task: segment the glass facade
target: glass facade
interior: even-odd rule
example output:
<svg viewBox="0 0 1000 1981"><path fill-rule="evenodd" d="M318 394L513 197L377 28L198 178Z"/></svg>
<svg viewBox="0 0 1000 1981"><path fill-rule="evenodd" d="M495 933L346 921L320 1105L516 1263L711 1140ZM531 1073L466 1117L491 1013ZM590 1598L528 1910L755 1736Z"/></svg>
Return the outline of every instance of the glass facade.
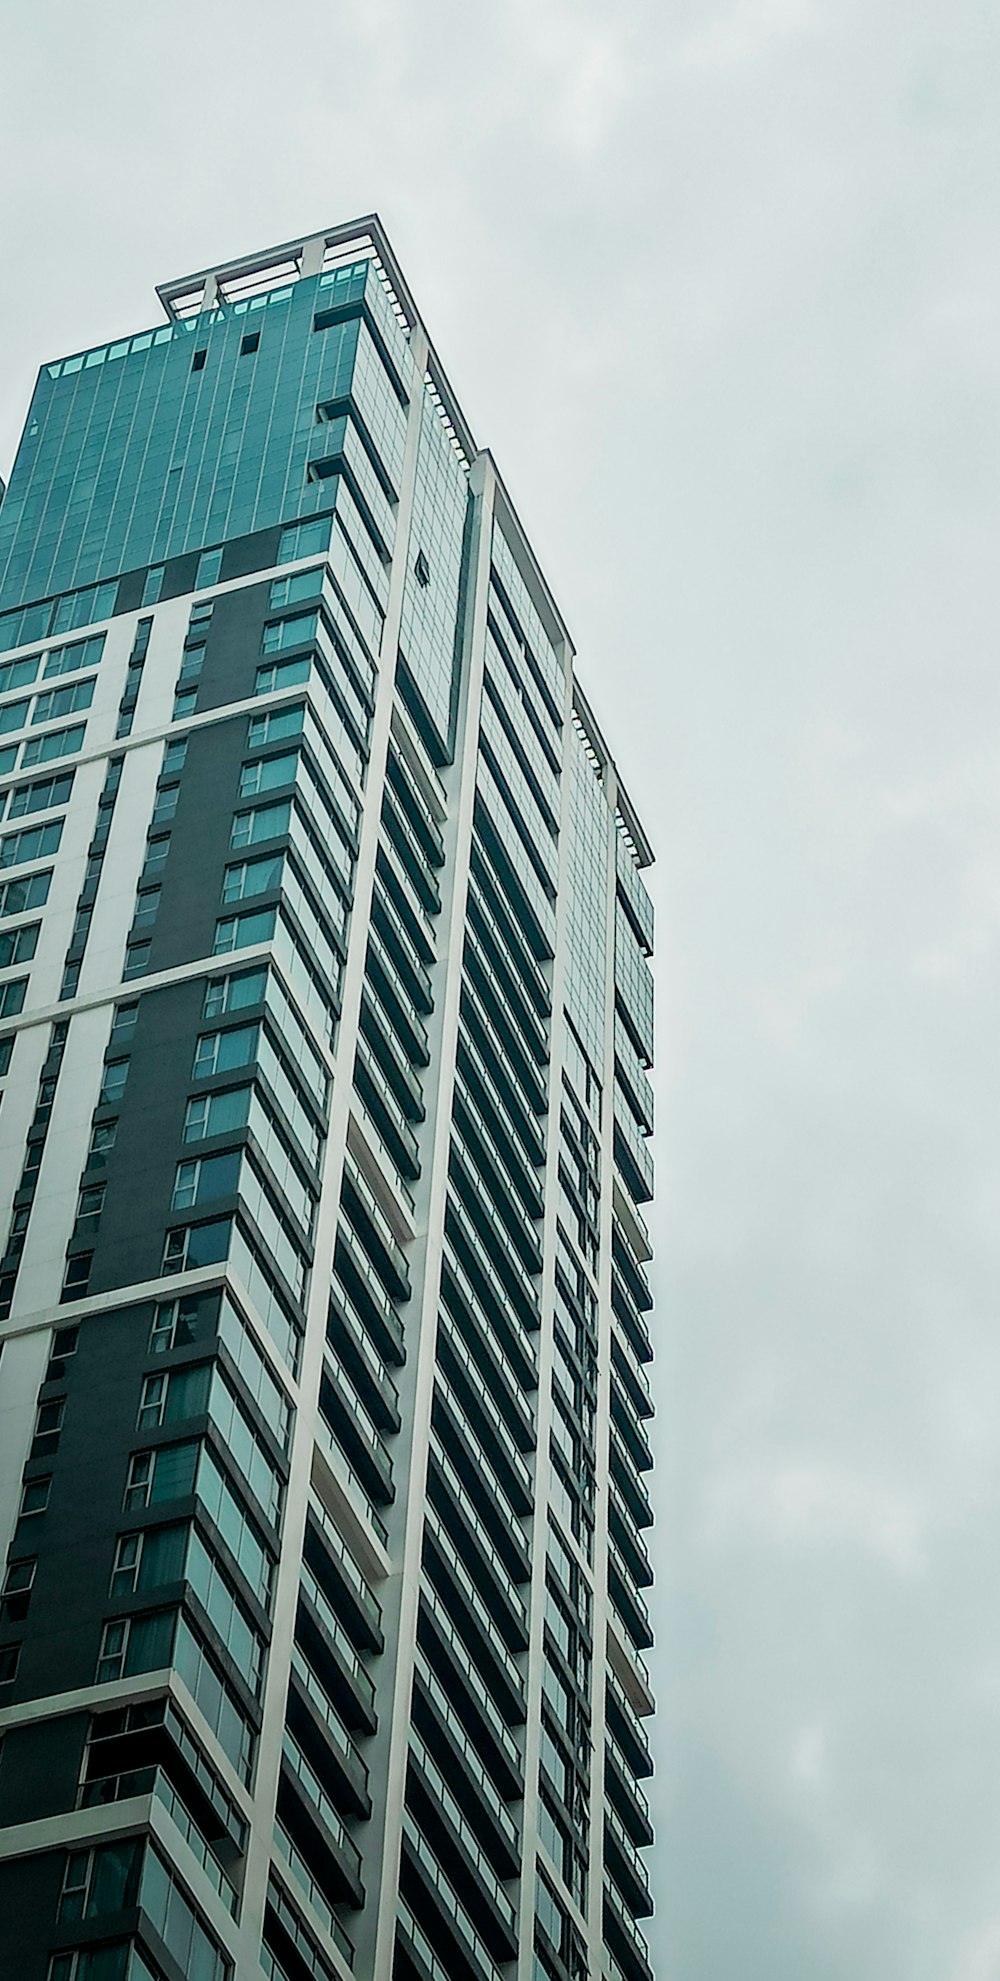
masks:
<svg viewBox="0 0 1000 1981"><path fill-rule="evenodd" d="M641 1207L651 1194L652 929L642 832L577 686L569 640L487 454L477 454L379 228L368 222L166 288L164 325L42 367L0 520L0 1402L12 1431L0 1477L0 1709L0 1949L23 1981L136 1976L142 1981L338 1981L390 1972L406 1981L646 1980L648 1712L650 1251Z"/></svg>

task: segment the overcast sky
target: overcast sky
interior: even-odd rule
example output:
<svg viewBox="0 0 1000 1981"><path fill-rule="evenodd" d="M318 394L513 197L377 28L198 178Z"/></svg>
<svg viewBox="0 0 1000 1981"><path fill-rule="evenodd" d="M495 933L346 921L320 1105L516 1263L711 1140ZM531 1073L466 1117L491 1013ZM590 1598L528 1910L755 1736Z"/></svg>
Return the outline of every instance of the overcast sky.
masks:
<svg viewBox="0 0 1000 1981"><path fill-rule="evenodd" d="M996 1981L1000 1974L1000 1342L998 1310L1000 818L997 571L1000 342L1000 14L990 0L502 0L297 0L123 5L6 0L0 80L4 199L0 231L0 473L7 474L38 362L157 321L154 282L378 207L478 440L492 447L579 645L581 674L659 852L661 1042L658 1241L658 1743L655 1952L660 1981Z"/></svg>

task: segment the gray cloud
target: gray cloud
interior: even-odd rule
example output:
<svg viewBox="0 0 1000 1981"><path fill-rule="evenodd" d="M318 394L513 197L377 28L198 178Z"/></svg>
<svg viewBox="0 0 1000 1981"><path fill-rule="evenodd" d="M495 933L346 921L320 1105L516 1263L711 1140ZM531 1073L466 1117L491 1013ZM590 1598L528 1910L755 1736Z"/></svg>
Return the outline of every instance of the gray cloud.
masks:
<svg viewBox="0 0 1000 1981"><path fill-rule="evenodd" d="M0 270L4 332L0 459L8 463L38 360L155 319L154 281L378 205L479 437L493 446L580 644L583 675L659 849L662 1202L657 1214L660 1364L658 1913L652 1932L661 1972L677 1981L993 1981L1000 1971L1000 1601L993 1566L1000 1516L997 1192L1000 679L996 605L1000 21L975 0L701 0L509 1L474 11L451 0L136 7L50 3L6 13L2 121L7 199Z"/></svg>

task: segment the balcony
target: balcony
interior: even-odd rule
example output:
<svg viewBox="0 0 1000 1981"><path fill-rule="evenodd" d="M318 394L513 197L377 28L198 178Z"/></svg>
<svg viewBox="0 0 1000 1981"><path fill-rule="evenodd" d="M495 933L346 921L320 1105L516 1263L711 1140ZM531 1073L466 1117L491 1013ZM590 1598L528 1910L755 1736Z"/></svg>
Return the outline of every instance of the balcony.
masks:
<svg viewBox="0 0 1000 1981"><path fill-rule="evenodd" d="M603 1916L605 1939L622 1972L625 1981L654 1981L653 1973L649 1963L647 1947L615 1890L605 1882L604 1891Z"/></svg>
<svg viewBox="0 0 1000 1981"><path fill-rule="evenodd" d="M458 1627L461 1636L510 1724L523 1723L525 1708L522 1677L514 1657L501 1640L493 1618L434 1506L428 1504L425 1517L424 1568L429 1580Z"/></svg>
<svg viewBox="0 0 1000 1981"><path fill-rule="evenodd" d="M410 1001L405 984L376 929L371 927L366 958L366 977L396 1034L404 1051L413 1064L425 1067L429 1064L430 1055L426 1029Z"/></svg>
<svg viewBox="0 0 1000 1981"><path fill-rule="evenodd" d="M484 1202L483 1183L473 1156L457 1124L453 1122L449 1174L452 1185L490 1258L503 1290L505 1304L514 1303L524 1325L533 1333L540 1325L536 1277L526 1269L503 1228L498 1222L491 1205Z"/></svg>
<svg viewBox="0 0 1000 1981"><path fill-rule="evenodd" d="M439 823L403 765L398 749L390 748L386 769L386 781L413 836L416 840L429 864L434 868L442 868L445 860L445 851Z"/></svg>
<svg viewBox="0 0 1000 1981"><path fill-rule="evenodd" d="M377 1728L374 1685L348 1632L308 1565L304 1563L300 1572L300 1587L296 1634L315 1669L321 1673L324 1685L351 1731L373 1734Z"/></svg>
<svg viewBox="0 0 1000 1981"><path fill-rule="evenodd" d="M612 1540L608 1564L608 1588L611 1601L637 1651L648 1649L654 1641L648 1611L631 1581Z"/></svg>
<svg viewBox="0 0 1000 1981"><path fill-rule="evenodd" d="M534 1112L527 1107L521 1094L510 1084L510 1065L499 1065L493 1052L484 1050L480 1041L466 1026L459 1031L457 1054L458 1069L471 1093L476 1096L493 1124L493 1132L519 1163L527 1165L529 1173L544 1169L546 1150ZM540 1189L539 1179L532 1174L532 1187Z"/></svg>
<svg viewBox="0 0 1000 1981"><path fill-rule="evenodd" d="M380 1278L370 1263L362 1243L352 1229L342 1222L338 1227L334 1257L334 1274L347 1291L381 1355L398 1366L403 1364L405 1356L402 1322Z"/></svg>
<svg viewBox="0 0 1000 1981"><path fill-rule="evenodd" d="M625 1503L613 1482L610 1487L609 1506L609 1521L611 1534L633 1581L639 1589L651 1586L654 1578L648 1554L626 1508Z"/></svg>
<svg viewBox="0 0 1000 1981"><path fill-rule="evenodd" d="M624 1752L615 1736L609 1720L606 1736L604 1781L606 1797L617 1811L629 1835L637 1846L646 1846L654 1840L647 1801ZM646 1772L651 1772L651 1762Z"/></svg>
<svg viewBox="0 0 1000 1981"><path fill-rule="evenodd" d="M646 1869L638 1850L612 1807L606 1807L604 1827L605 1863L632 1918L637 1919L650 1916L654 1908L648 1885Z"/></svg>
<svg viewBox="0 0 1000 1981"><path fill-rule="evenodd" d="M435 1854L449 1866L449 1879L461 1893L464 1909L493 1957L502 1962L514 1958L517 1950L516 1916L513 1903L456 1799L450 1785L419 1731L411 1726L407 1791L407 1803Z"/></svg>
<svg viewBox="0 0 1000 1981"><path fill-rule="evenodd" d="M503 1429L507 1443L523 1454L531 1453L536 1443L533 1417L526 1403L518 1373L497 1336L490 1327L478 1302L459 1293L449 1258L442 1273L442 1315L439 1325L439 1343L445 1334L456 1353L475 1370Z"/></svg>
<svg viewBox="0 0 1000 1981"><path fill-rule="evenodd" d="M384 836L383 842L391 851L405 872L417 897L427 913L437 915L441 908L440 889L434 872L415 843L404 813L391 788L386 786L384 791L381 821Z"/></svg>
<svg viewBox="0 0 1000 1981"><path fill-rule="evenodd" d="M447 1948L447 1956L442 1964L448 1981L506 1981L457 1892L453 1887L410 1810L406 1810L403 1821L403 1855L400 1884L403 1901L422 1926L430 1943Z"/></svg>
<svg viewBox="0 0 1000 1981"><path fill-rule="evenodd" d="M551 1013L551 993L549 984L510 913L503 884L489 860L482 840L473 839L470 861L470 892L482 917L492 925L495 941L510 954L527 993L543 1022L547 1021Z"/></svg>
<svg viewBox="0 0 1000 1981"><path fill-rule="evenodd" d="M282 1744L282 1762L277 1801L277 1815L334 1903L343 1903L356 1908L364 1903L360 1855L344 1821L291 1732L286 1728Z"/></svg>
<svg viewBox="0 0 1000 1981"><path fill-rule="evenodd" d="M422 927L429 948L433 949L431 934L434 919L440 908L440 898L437 894L437 908L431 907L426 895L419 892L391 837L384 833L380 839L376 859L376 872L383 888L392 896L400 913L407 915L413 925ZM433 873L425 867L425 877L433 881Z"/></svg>
<svg viewBox="0 0 1000 1981"><path fill-rule="evenodd" d="M305 1902L306 1917L310 1919L314 1929L319 1928L320 1945L325 1933L349 1968L353 1966L354 1950L341 1922L329 1902L324 1888L310 1869L298 1847L281 1821L276 1819L273 1830L273 1838L277 1862L282 1866L295 1890L297 1903ZM296 1945L298 1937L293 1930L289 1931L291 1907L282 1902L284 1895L272 1873L268 1893L269 1908L273 1906L286 1926L286 1936Z"/></svg>
<svg viewBox="0 0 1000 1981"><path fill-rule="evenodd" d="M373 1421L380 1431L398 1433L401 1423L396 1385L388 1369L365 1328L356 1308L342 1287L336 1285L329 1300L327 1318L327 1341L333 1353L341 1359L351 1375Z"/></svg>
<svg viewBox="0 0 1000 1981"><path fill-rule="evenodd" d="M612 1252L614 1263L624 1283L633 1306L641 1313L649 1311L653 1305L653 1298L641 1267L634 1255L620 1223L616 1217L613 1221L612 1234Z"/></svg>
<svg viewBox="0 0 1000 1981"><path fill-rule="evenodd" d="M400 1178L412 1183L420 1175L420 1164L415 1134L399 1104L398 1098L363 1036L360 1034L354 1068L354 1085L358 1099Z"/></svg>
<svg viewBox="0 0 1000 1981"><path fill-rule="evenodd" d="M652 1468L653 1460L652 1453L624 1385L618 1377L617 1370L613 1368L612 1373L610 1401L613 1421L637 1471L641 1473Z"/></svg>
<svg viewBox="0 0 1000 1981"><path fill-rule="evenodd" d="M652 1361L653 1352L648 1333L637 1306L632 1299L624 1278L612 1262L612 1308L637 1359L642 1365Z"/></svg>
<svg viewBox="0 0 1000 1981"><path fill-rule="evenodd" d="M417 949L401 917L387 894L376 887L373 894L371 918L396 966L402 980L407 985L411 999L417 1010L426 1015L433 1009L433 998L427 962Z"/></svg>
<svg viewBox="0 0 1000 1981"><path fill-rule="evenodd" d="M511 1814L424 1652L417 1646L415 1664L415 1680L412 1703L413 1720L432 1750L446 1767L452 1787L499 1876L516 1877L520 1867L520 1832Z"/></svg>
<svg viewBox="0 0 1000 1981"><path fill-rule="evenodd" d="M349 1154L345 1161L341 1201L343 1211L391 1297L403 1302L409 1299L411 1290L406 1257L398 1238L376 1194Z"/></svg>
<svg viewBox="0 0 1000 1981"><path fill-rule="evenodd" d="M526 1651L528 1643L527 1619L517 1588L481 1517L465 1492L462 1481L450 1460L435 1429L431 1432L431 1462L428 1472L429 1503L437 1513L475 1582L503 1643L514 1653Z"/></svg>
<svg viewBox="0 0 1000 1981"><path fill-rule="evenodd" d="M610 1428L609 1449L612 1481L617 1488L632 1520L639 1529L647 1528L653 1524L652 1508L641 1480L633 1465L631 1457L621 1439L613 1420Z"/></svg>
<svg viewBox="0 0 1000 1981"><path fill-rule="evenodd" d="M473 1361L466 1344L446 1319L439 1326L437 1349L440 1369L460 1404L462 1414L472 1427L479 1442L488 1453L493 1468L498 1474L510 1504L516 1515L527 1516L533 1509L533 1493L531 1476L477 1364Z"/></svg>
<svg viewBox="0 0 1000 1981"><path fill-rule="evenodd" d="M614 1158L628 1189L638 1204L649 1202L653 1196L654 1182L654 1170L652 1154L647 1141L638 1128L627 1101L619 1099L616 1093L614 1128Z"/></svg>
<svg viewBox="0 0 1000 1981"><path fill-rule="evenodd" d="M304 1556L345 1622L356 1644L376 1654L381 1653L384 1644L380 1606L336 1524L314 1491L310 1491L304 1542Z"/></svg>
<svg viewBox="0 0 1000 1981"><path fill-rule="evenodd" d="M367 1820L372 1814L367 1771L333 1702L299 1646L295 1644L292 1654L286 1712L287 1724L305 1754L311 1754L324 1777L335 1805L341 1813Z"/></svg>
<svg viewBox="0 0 1000 1981"><path fill-rule="evenodd" d="M457 1321L459 1305L466 1324L462 1329L468 1339L473 1330L482 1345L482 1352L496 1358L508 1382L515 1409L521 1392L534 1393L539 1385L533 1344L516 1326L512 1333L499 1280L491 1273L485 1277L493 1297L485 1299L463 1264L457 1248L454 1230L449 1228L444 1258L445 1302L449 1312ZM532 1449L535 1441L532 1423L530 1445L515 1439L521 1450ZM453 1208L453 1224L458 1222L458 1215ZM530 1418L530 1407L525 1403L524 1408Z"/></svg>
<svg viewBox="0 0 1000 1981"><path fill-rule="evenodd" d="M627 1768L636 1777L647 1778L653 1773L653 1765L642 1724L613 1669L609 1665L606 1675L606 1702L607 1724L616 1741L620 1744Z"/></svg>
<svg viewBox="0 0 1000 1981"><path fill-rule="evenodd" d="M421 1086L409 1058L398 1043L389 1020L373 997L368 985L363 988L359 1026L360 1031L378 1062L404 1116L410 1123L419 1123L426 1117Z"/></svg>
<svg viewBox="0 0 1000 1981"><path fill-rule="evenodd" d="M480 1076L470 1079L460 1064L455 1083L454 1107L466 1135L477 1147L486 1163L499 1180L503 1200L510 1203L509 1224L513 1230L520 1229L525 1232L525 1252L540 1256L534 1234L524 1220L540 1221L544 1213L544 1201L539 1181L513 1131L510 1118L501 1111L502 1104Z"/></svg>
<svg viewBox="0 0 1000 1981"><path fill-rule="evenodd" d="M626 1337L620 1331L614 1330L611 1338L612 1365L615 1376L624 1389L637 1418L647 1421L654 1413L654 1407L648 1389L643 1369Z"/></svg>
<svg viewBox="0 0 1000 1981"><path fill-rule="evenodd" d="M512 1108L526 1109L535 1117L544 1116L547 1106L545 1076L525 1050L516 1028L510 1024L506 1009L495 997L485 994L475 975L465 969L462 981L460 1010L463 1030L474 1039L483 1058L493 1067L498 1083L507 1087Z"/></svg>
<svg viewBox="0 0 1000 1981"><path fill-rule="evenodd" d="M500 1026L502 1037L513 1031L519 1048L540 1068L546 1065L548 1058L548 1043L546 1031L528 1002L502 952L490 942L487 925L471 913L466 925L464 960L466 973L471 977L484 1003Z"/></svg>
<svg viewBox="0 0 1000 1981"><path fill-rule="evenodd" d="M474 1728L477 1747L489 1753L492 1776L509 1801L523 1796L523 1771L519 1748L511 1729L498 1708L490 1690L434 1587L425 1581L421 1591L416 1640L434 1666L466 1728Z"/></svg>
<svg viewBox="0 0 1000 1981"><path fill-rule="evenodd" d="M371 1419L343 1371L334 1371L325 1357L319 1395L320 1414L328 1433L343 1450L369 1498L380 1508L392 1503L395 1496L391 1462Z"/></svg>

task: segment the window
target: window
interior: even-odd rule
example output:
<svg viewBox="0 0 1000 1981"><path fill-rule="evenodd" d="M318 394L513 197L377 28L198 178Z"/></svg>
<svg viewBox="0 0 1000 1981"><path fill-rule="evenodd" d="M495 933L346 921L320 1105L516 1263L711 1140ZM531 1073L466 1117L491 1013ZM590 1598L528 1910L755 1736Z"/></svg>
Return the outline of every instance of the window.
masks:
<svg viewBox="0 0 1000 1981"><path fill-rule="evenodd" d="M126 943L125 948L125 968L121 974L125 977L140 977L149 967L149 960L152 953L152 943L142 936L138 943Z"/></svg>
<svg viewBox="0 0 1000 1981"><path fill-rule="evenodd" d="M47 1509L51 1484L51 1475L26 1482L23 1489L19 1517L24 1518L44 1513Z"/></svg>
<svg viewBox="0 0 1000 1981"><path fill-rule="evenodd" d="M275 662L259 667L255 678L254 695L262 695L303 683L309 679L312 668L312 654L306 654L284 662Z"/></svg>
<svg viewBox="0 0 1000 1981"><path fill-rule="evenodd" d="M19 786L11 794L8 816L12 819L66 803L71 796L74 780L74 772L67 772Z"/></svg>
<svg viewBox="0 0 1000 1981"><path fill-rule="evenodd" d="M12 1624L23 1621L27 1615L37 1567L37 1557L10 1564L7 1572L0 1601L0 1623Z"/></svg>
<svg viewBox="0 0 1000 1981"><path fill-rule="evenodd" d="M203 1413L207 1406L211 1364L203 1363L195 1366L149 1374L144 1379L138 1418L138 1429L147 1431L166 1423L177 1422Z"/></svg>
<svg viewBox="0 0 1000 1981"><path fill-rule="evenodd" d="M233 917L221 919L217 922L212 954L223 954L269 940L275 932L276 912L274 907ZM0 1009L0 1016L6 1015Z"/></svg>
<svg viewBox="0 0 1000 1981"><path fill-rule="evenodd" d="M332 520L331 516L322 516L292 525L283 530L279 542L277 563L281 564L323 552L329 548Z"/></svg>
<svg viewBox="0 0 1000 1981"><path fill-rule="evenodd" d="M60 820L43 825L27 828L6 836L0 842L0 867L18 865L58 852L64 822Z"/></svg>
<svg viewBox="0 0 1000 1981"><path fill-rule="evenodd" d="M133 927L150 926L155 921L160 904L161 887L157 884L150 887L140 888L137 893L133 923Z"/></svg>
<svg viewBox="0 0 1000 1981"><path fill-rule="evenodd" d="M34 956L36 950L40 924L36 923L13 930L0 933L0 969L31 960Z"/></svg>
<svg viewBox="0 0 1000 1981"><path fill-rule="evenodd" d="M106 1183L84 1185L80 1192L77 1213L77 1223L95 1227L103 1208L106 1189Z"/></svg>
<svg viewBox="0 0 1000 1981"><path fill-rule="evenodd" d="M179 1971L191 1981L226 1981L231 1969L212 1937L202 1923L178 1882L166 1868L155 1849L150 1846L145 1855L140 1895L141 1906L165 1944Z"/></svg>
<svg viewBox="0 0 1000 1981"><path fill-rule="evenodd" d="M199 1454L202 1446L196 1440L132 1454L124 1502L126 1511L189 1496L193 1492Z"/></svg>
<svg viewBox="0 0 1000 1981"><path fill-rule="evenodd" d="M253 796L270 789L294 782L297 775L299 758L297 752L286 752L279 755L256 760L242 767L238 794L242 798Z"/></svg>
<svg viewBox="0 0 1000 1981"><path fill-rule="evenodd" d="M36 655L4 663L0 668L0 693L33 683L38 671L40 656Z"/></svg>
<svg viewBox="0 0 1000 1981"><path fill-rule="evenodd" d="M235 902L273 890L281 886L284 855L280 853L239 864L225 869L222 896L224 902ZM286 811L287 807L265 809Z"/></svg>
<svg viewBox="0 0 1000 1981"><path fill-rule="evenodd" d="M44 905L47 900L53 871L49 869L23 878L10 881L0 888L0 917L17 915L29 909Z"/></svg>
<svg viewBox="0 0 1000 1981"><path fill-rule="evenodd" d="M268 607L273 611L307 600L318 598L322 591L325 572L324 566L317 566L310 570L301 572L271 582ZM264 652L273 650L266 643L268 631L273 629L266 629Z"/></svg>
<svg viewBox="0 0 1000 1981"><path fill-rule="evenodd" d="M430 583L430 567L424 551L419 549L414 565L414 573L420 586L425 589Z"/></svg>
<svg viewBox="0 0 1000 1981"><path fill-rule="evenodd" d="M159 1304L155 1310L149 1347L153 1354L165 1353L175 1348L192 1345L200 1332L199 1323L204 1320L206 1305L210 1310L210 1318L214 1321L218 1308L218 1295L210 1294L207 1298L196 1295Z"/></svg>
<svg viewBox="0 0 1000 1981"><path fill-rule="evenodd" d="M0 1078L9 1072L14 1042L14 1035L9 1035L4 1039L0 1041Z"/></svg>
<svg viewBox="0 0 1000 1981"><path fill-rule="evenodd" d="M117 1129L117 1121L112 1121L96 1125L92 1131L88 1160L91 1164L104 1163L115 1144Z"/></svg>
<svg viewBox="0 0 1000 1981"><path fill-rule="evenodd" d="M19 1014L24 1004L28 979L24 978L5 984L0 992L0 1018L5 1018Z"/></svg>
<svg viewBox="0 0 1000 1981"><path fill-rule="evenodd" d="M202 348L197 350L193 353L191 365L191 371L196 372L204 369L207 356L207 348Z"/></svg>
<svg viewBox="0 0 1000 1981"><path fill-rule="evenodd" d="M111 1038L117 1044L122 1041L134 1031L138 1018L139 1006L138 999L127 1003L118 1005L115 1010L112 1023Z"/></svg>
<svg viewBox="0 0 1000 1981"><path fill-rule="evenodd" d="M157 791L151 816L151 826L156 827L172 821L176 814L180 786L174 784L161 788Z"/></svg>
<svg viewBox="0 0 1000 1981"><path fill-rule="evenodd" d="M31 1459L50 1457L56 1451L65 1411L65 1398L39 1403L36 1419L35 1432L29 1454Z"/></svg>
<svg viewBox="0 0 1000 1981"><path fill-rule="evenodd" d="M259 347L260 337L260 332L253 332L242 336L240 348L240 356L249 355L255 353Z"/></svg>
<svg viewBox="0 0 1000 1981"><path fill-rule="evenodd" d="M182 1137L186 1143L242 1129L247 1124L253 1089L248 1085L192 1098L188 1103Z"/></svg>
<svg viewBox="0 0 1000 1981"><path fill-rule="evenodd" d="M141 607L154 606L160 599L165 572L164 566L149 568L146 573L141 600Z"/></svg>
<svg viewBox="0 0 1000 1981"><path fill-rule="evenodd" d="M288 832L291 818L291 803L287 800L282 803L265 804L250 810L239 812L234 817L231 834L231 846L242 847L263 840L278 837ZM271 762L290 762L294 765L295 759L264 760ZM224 893L224 898L239 898L230 896Z"/></svg>
<svg viewBox="0 0 1000 1981"><path fill-rule="evenodd" d="M21 1646L18 1644L12 1645L0 1646L0 1688L11 1686L16 1678Z"/></svg>
<svg viewBox="0 0 1000 1981"><path fill-rule="evenodd" d="M180 738L168 742L165 748L161 771L161 777L179 774L185 765L188 743L188 738Z"/></svg>
<svg viewBox="0 0 1000 1981"><path fill-rule="evenodd" d="M66 687L50 690L35 697L31 720L33 727L70 713L90 708L95 688L95 678L89 678Z"/></svg>
<svg viewBox="0 0 1000 1981"><path fill-rule="evenodd" d="M204 1016L210 1018L218 1017L230 1011L256 1004L263 999L267 981L267 970L261 969L234 973L209 980L206 989Z"/></svg>
<svg viewBox="0 0 1000 1981"><path fill-rule="evenodd" d="M83 747L86 725L78 724L42 737L27 739L22 747L21 766L25 768L73 754Z"/></svg>
<svg viewBox="0 0 1000 1981"><path fill-rule="evenodd" d="M61 1297L61 1302L67 1302L85 1295L89 1287L90 1274L93 1261L93 1251L75 1253L67 1260Z"/></svg>
<svg viewBox="0 0 1000 1981"><path fill-rule="evenodd" d="M144 1852L140 1838L131 1838L85 1850L67 1849L62 1891L57 1915L60 1923L94 1919L118 1912L135 1905L138 1896L139 1874Z"/></svg>
<svg viewBox="0 0 1000 1981"><path fill-rule="evenodd" d="M197 687L191 687L183 688L179 686L175 694L172 712L172 721L185 720L195 713L197 702Z"/></svg>
<svg viewBox="0 0 1000 1981"><path fill-rule="evenodd" d="M250 1063L256 1056L260 1027L254 1024L236 1027L223 1031L202 1035L197 1041L192 1077L202 1078ZM239 980L229 979L222 981L231 983Z"/></svg>
<svg viewBox="0 0 1000 1981"><path fill-rule="evenodd" d="M241 1156L238 1150L221 1155L181 1162L177 1165L172 1200L172 1209L187 1209L202 1203L216 1201L234 1194L238 1187Z"/></svg>
<svg viewBox="0 0 1000 1981"><path fill-rule="evenodd" d="M121 1101L127 1081L130 1061L127 1057L108 1061L104 1068L99 1099L99 1105L114 1105Z"/></svg>
<svg viewBox="0 0 1000 1981"><path fill-rule="evenodd" d="M180 1523L118 1538L109 1594L113 1600L183 1579L189 1523Z"/></svg>
<svg viewBox="0 0 1000 1981"><path fill-rule="evenodd" d="M265 654L272 654L281 651L290 646L303 644L316 638L319 615L315 612L300 613L266 624L263 631L261 651Z"/></svg>
<svg viewBox="0 0 1000 1981"><path fill-rule="evenodd" d="M175 1611L160 1611L149 1615L111 1621L105 1625L96 1674L97 1683L105 1683L169 1665L175 1618Z"/></svg>
<svg viewBox="0 0 1000 1981"><path fill-rule="evenodd" d="M102 633L50 651L45 663L44 678L53 678L99 664L102 656L106 635Z"/></svg>
<svg viewBox="0 0 1000 1981"><path fill-rule="evenodd" d="M231 1228L231 1219L223 1218L173 1229L166 1233L162 1271L165 1275L218 1263L227 1257Z"/></svg>
<svg viewBox="0 0 1000 1981"><path fill-rule="evenodd" d="M305 710L301 704L291 708L280 708L252 718L249 725L247 748L259 748L287 738L300 735L303 731Z"/></svg>
<svg viewBox="0 0 1000 1981"><path fill-rule="evenodd" d="M50 1353L50 1358L46 1371L46 1381L64 1379L66 1374L65 1362L77 1352L79 1337L79 1328L76 1324L57 1328L54 1333Z"/></svg>
<svg viewBox="0 0 1000 1981"><path fill-rule="evenodd" d="M0 733L8 733L16 731L24 727L28 717L29 703L26 699L0 706Z"/></svg>
<svg viewBox="0 0 1000 1981"><path fill-rule="evenodd" d="M223 553L222 546L202 552L199 556L193 590L199 591L215 584L219 578Z"/></svg>

